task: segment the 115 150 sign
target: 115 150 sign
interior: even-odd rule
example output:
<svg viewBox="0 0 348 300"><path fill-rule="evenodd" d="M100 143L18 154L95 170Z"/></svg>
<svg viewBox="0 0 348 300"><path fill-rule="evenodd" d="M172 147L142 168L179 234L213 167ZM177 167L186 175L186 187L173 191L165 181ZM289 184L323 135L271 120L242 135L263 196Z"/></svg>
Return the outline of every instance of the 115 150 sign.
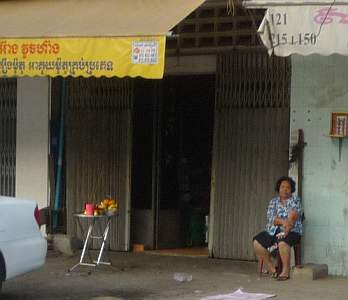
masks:
<svg viewBox="0 0 348 300"><path fill-rule="evenodd" d="M317 35L314 33L299 33L295 34L281 33L271 33L272 42L274 47L281 45L301 45L299 46L315 45L317 41Z"/></svg>

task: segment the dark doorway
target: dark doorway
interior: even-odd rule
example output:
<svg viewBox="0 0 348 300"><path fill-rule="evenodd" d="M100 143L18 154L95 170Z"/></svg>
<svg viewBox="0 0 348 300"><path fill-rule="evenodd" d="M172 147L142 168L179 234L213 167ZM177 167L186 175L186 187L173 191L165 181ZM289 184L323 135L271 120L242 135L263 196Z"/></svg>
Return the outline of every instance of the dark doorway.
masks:
<svg viewBox="0 0 348 300"><path fill-rule="evenodd" d="M202 246L205 242L204 230L205 218L209 213L210 195L211 157L215 82L213 76L183 76L179 77L168 77L164 80L161 101L161 150L160 157L161 161L160 180L159 218L158 239L158 249L172 246ZM168 238L175 237L175 241ZM172 219L173 223L167 222Z"/></svg>
<svg viewBox="0 0 348 300"><path fill-rule="evenodd" d="M197 246L202 246L206 244L206 220L209 213L210 199L211 165L215 85L215 77L211 75L198 76L168 76L160 82L152 83L144 81L138 84L134 105L134 130L132 202L133 221L132 226L132 242L143 242L147 248L155 249Z"/></svg>

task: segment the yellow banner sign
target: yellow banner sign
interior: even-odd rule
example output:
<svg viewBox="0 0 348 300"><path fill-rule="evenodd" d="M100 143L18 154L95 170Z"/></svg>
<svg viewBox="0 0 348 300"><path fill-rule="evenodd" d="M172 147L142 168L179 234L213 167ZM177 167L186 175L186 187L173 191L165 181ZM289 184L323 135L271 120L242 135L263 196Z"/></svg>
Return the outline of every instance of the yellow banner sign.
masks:
<svg viewBox="0 0 348 300"><path fill-rule="evenodd" d="M0 77L41 76L69 76L98 77L102 76L111 77L115 76L120 77L128 76L133 77L139 76L151 79L159 79L163 77L164 67L165 45L165 37L159 36L153 37L128 37L106 38L60 38L38 39L0 39Z"/></svg>

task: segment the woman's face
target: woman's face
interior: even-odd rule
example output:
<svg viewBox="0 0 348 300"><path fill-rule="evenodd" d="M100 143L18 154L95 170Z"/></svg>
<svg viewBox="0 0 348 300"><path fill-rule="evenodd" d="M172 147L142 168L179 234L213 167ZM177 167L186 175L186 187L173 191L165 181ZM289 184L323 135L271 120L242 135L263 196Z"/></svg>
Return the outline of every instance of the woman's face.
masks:
<svg viewBox="0 0 348 300"><path fill-rule="evenodd" d="M291 186L289 182L287 181L282 181L279 188L279 195L281 199L288 199L291 195Z"/></svg>

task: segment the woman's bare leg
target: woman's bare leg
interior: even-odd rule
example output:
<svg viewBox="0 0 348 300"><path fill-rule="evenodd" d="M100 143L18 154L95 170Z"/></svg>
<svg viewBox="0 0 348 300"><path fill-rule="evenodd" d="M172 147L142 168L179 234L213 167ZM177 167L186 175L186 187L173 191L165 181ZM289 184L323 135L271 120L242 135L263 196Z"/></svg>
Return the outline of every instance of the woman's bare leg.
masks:
<svg viewBox="0 0 348 300"><path fill-rule="evenodd" d="M283 266L281 274L278 276L289 276L290 268L290 247L287 243L283 242L279 242L278 247L279 245L279 249L280 257L282 262L282 266Z"/></svg>
<svg viewBox="0 0 348 300"><path fill-rule="evenodd" d="M255 239L253 242L254 249L256 254L259 260L261 258L266 265L269 272L273 273L276 272L275 266L273 264L270 253L257 241Z"/></svg>

